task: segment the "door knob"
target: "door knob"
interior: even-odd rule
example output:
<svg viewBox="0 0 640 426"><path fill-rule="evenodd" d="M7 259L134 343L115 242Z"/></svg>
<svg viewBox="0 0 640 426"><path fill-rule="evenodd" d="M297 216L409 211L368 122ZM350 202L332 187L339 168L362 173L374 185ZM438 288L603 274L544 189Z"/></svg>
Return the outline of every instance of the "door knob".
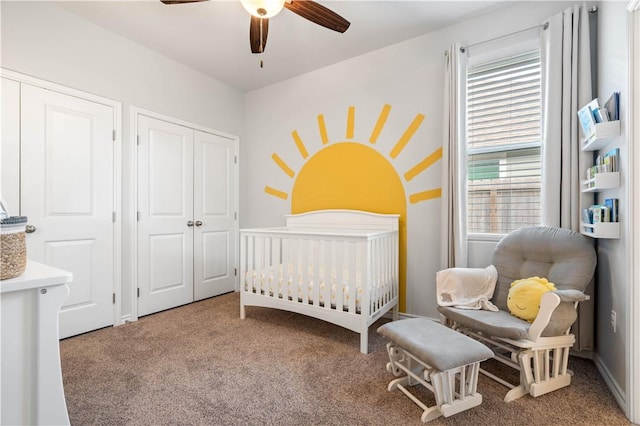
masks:
<svg viewBox="0 0 640 426"><path fill-rule="evenodd" d="M195 225L197 226L201 226L203 224L202 222L198 220L199 221L195 221Z"/></svg>
<svg viewBox="0 0 640 426"><path fill-rule="evenodd" d="M189 227L193 227L194 226L194 222L190 220L190 221L187 222L187 226Z"/></svg>
<svg viewBox="0 0 640 426"><path fill-rule="evenodd" d="M25 233L34 233L36 231L36 227L32 225L26 225L25 228Z"/></svg>

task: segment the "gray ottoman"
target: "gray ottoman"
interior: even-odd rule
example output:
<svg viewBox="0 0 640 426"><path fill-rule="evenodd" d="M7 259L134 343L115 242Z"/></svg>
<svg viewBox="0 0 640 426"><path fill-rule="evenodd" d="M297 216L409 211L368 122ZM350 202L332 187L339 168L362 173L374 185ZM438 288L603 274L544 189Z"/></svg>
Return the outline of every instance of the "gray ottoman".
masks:
<svg viewBox="0 0 640 426"><path fill-rule="evenodd" d="M397 376L405 375L389 382L388 391L398 388L413 401L424 410L420 420L427 422L442 415L447 417L481 404L483 396L476 392L480 362L493 357L493 352L483 344L473 339L436 322L421 317L390 322L378 328L378 332L391 341L386 345L390 360L387 364L387 370ZM407 387L422 384L435 395L436 406L428 407L408 391Z"/></svg>

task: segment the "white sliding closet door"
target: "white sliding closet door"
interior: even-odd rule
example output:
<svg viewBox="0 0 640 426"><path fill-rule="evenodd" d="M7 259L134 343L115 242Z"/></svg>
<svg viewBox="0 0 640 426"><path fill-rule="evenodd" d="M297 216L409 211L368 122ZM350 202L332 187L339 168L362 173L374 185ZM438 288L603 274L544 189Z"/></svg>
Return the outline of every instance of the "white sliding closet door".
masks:
<svg viewBox="0 0 640 426"><path fill-rule="evenodd" d="M67 337L113 324L114 261L115 213L114 158L114 112L112 107L24 84L21 87L21 160L20 181L21 213L36 230L26 237L28 258L72 272L74 280L69 284L71 292L60 311L60 338Z"/></svg>
<svg viewBox="0 0 640 426"><path fill-rule="evenodd" d="M194 232L194 300L199 300L232 291L235 287L235 215L236 195L234 158L235 150L233 140L208 133L195 131L194 166L194 217L196 226Z"/></svg>
<svg viewBox="0 0 640 426"><path fill-rule="evenodd" d="M182 126L144 116L139 116L138 125L138 284L139 291L138 315L144 315L188 303L193 301L193 169L193 130Z"/></svg>

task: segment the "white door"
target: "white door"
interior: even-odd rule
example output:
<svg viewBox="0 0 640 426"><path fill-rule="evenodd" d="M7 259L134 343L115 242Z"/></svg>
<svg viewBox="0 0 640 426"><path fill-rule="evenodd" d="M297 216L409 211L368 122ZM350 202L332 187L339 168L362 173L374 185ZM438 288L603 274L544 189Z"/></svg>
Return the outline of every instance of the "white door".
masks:
<svg viewBox="0 0 640 426"><path fill-rule="evenodd" d="M144 315L188 303L193 301L193 129L140 115L138 121L139 144L138 149L138 237L138 286L139 290L138 315Z"/></svg>
<svg viewBox="0 0 640 426"><path fill-rule="evenodd" d="M19 214L20 210L20 84L19 82L3 78L1 80L0 93L2 101L1 106L1 128L0 167L0 193L5 202L10 214L14 216Z"/></svg>
<svg viewBox="0 0 640 426"><path fill-rule="evenodd" d="M60 338L67 337L113 324L114 260L114 213L115 209L114 164L114 112L112 107L24 84L21 95L21 214L28 217L28 223L35 227L35 232L27 234L27 252L28 258L72 272L71 293L60 311Z"/></svg>
<svg viewBox="0 0 640 426"><path fill-rule="evenodd" d="M195 301L235 290L235 252L236 248L235 225L236 188L235 177L235 145L232 139L195 130L194 145L194 219L196 226L194 230L194 293Z"/></svg>

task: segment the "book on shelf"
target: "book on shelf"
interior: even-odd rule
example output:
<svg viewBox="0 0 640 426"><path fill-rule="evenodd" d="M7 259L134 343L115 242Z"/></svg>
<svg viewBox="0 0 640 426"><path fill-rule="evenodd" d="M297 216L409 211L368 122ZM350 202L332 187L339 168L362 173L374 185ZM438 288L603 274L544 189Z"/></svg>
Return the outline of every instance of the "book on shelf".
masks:
<svg viewBox="0 0 640 426"><path fill-rule="evenodd" d="M600 105L598 98L595 98L577 111L580 124L584 139L584 144L589 143L595 136L596 124L619 120L619 92L615 91L604 105Z"/></svg>
<svg viewBox="0 0 640 426"><path fill-rule="evenodd" d="M587 208L583 208L582 211L582 223L585 225L592 224L592 213L591 209ZM587 226L583 226L583 230L586 232L592 232L592 231L591 227Z"/></svg>
<svg viewBox="0 0 640 426"><path fill-rule="evenodd" d="M598 205L591 205L589 208L591 215L592 223L611 222L611 216L609 207L605 205L601 205L597 204Z"/></svg>
<svg viewBox="0 0 640 426"><path fill-rule="evenodd" d="M609 199L605 199L605 201L604 205L609 209L610 215L610 222L618 222L618 199L616 198L607 198Z"/></svg>
<svg viewBox="0 0 640 426"><path fill-rule="evenodd" d="M615 148L606 153L605 154L603 160L603 172L615 172L619 171L619 148Z"/></svg>
<svg viewBox="0 0 640 426"><path fill-rule="evenodd" d="M604 107L607 111L609 120L614 121L619 120L619 100L620 92L614 91L610 98L605 102Z"/></svg>
<svg viewBox="0 0 640 426"><path fill-rule="evenodd" d="M583 222L592 224L606 222L618 222L618 198L609 198L604 200L604 204L596 204L592 205L587 209L583 209L582 216L582 220Z"/></svg>
<svg viewBox="0 0 640 426"><path fill-rule="evenodd" d="M595 131L596 119L593 112L594 109L599 109L600 107L597 97L590 102L586 105L579 109L577 113L581 127L582 132L585 139L585 142L591 140L595 135Z"/></svg>
<svg viewBox="0 0 640 426"><path fill-rule="evenodd" d="M610 121L608 111L605 107L599 107L596 109L592 110L596 124L597 123L607 122Z"/></svg>
<svg viewBox="0 0 640 426"><path fill-rule="evenodd" d="M603 154L596 155L595 164L587 169L587 179L589 180L595 178L595 175L599 173L604 173L619 172L619 148L615 148Z"/></svg>

